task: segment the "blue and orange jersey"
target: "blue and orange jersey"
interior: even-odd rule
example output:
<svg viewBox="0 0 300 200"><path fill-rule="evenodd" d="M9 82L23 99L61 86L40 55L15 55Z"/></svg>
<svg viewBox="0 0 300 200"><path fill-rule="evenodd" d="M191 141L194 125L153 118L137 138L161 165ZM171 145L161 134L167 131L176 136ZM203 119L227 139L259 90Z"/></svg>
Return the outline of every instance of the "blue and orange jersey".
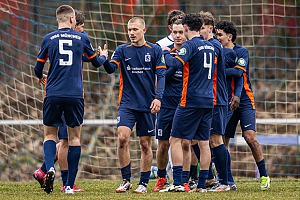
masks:
<svg viewBox="0 0 300 200"><path fill-rule="evenodd" d="M223 50L225 62L226 69L233 68L236 66L236 52L234 50L227 48L223 48ZM228 101L231 101L232 97L235 96L235 78L230 76L228 76L226 77L227 87Z"/></svg>
<svg viewBox="0 0 300 200"><path fill-rule="evenodd" d="M166 66L167 67L165 84L165 88L163 97L162 102L162 107L166 108L175 109L176 109L180 101L181 94L182 88L182 68L179 68L175 70L173 68ZM174 44L173 44L169 46L167 46L171 49L170 53L176 55L177 55L178 51L174 46Z"/></svg>
<svg viewBox="0 0 300 200"><path fill-rule="evenodd" d="M195 37L190 40L186 41L182 46L178 54L174 59L170 54L165 54L166 64L171 67L175 67L177 66L182 67L183 75L183 83L181 97L179 106L183 107L200 108L214 108L213 101L214 97L213 92L213 86L212 82L214 69L214 48L212 44L201 37Z"/></svg>
<svg viewBox="0 0 300 200"><path fill-rule="evenodd" d="M120 68L120 81L119 102L120 106L126 107L135 110L143 112L150 112L150 105L154 98L162 99L165 85L165 72L166 68L162 54L161 48L157 45L153 44L149 42L145 42L144 46L135 46L131 43L128 43L118 46L115 51L110 62L106 62L104 65L105 70L109 73L113 72L118 68ZM156 84L156 75L157 77L157 87Z"/></svg>
<svg viewBox="0 0 300 200"><path fill-rule="evenodd" d="M249 53L247 49L237 44L236 43L233 49L236 53L237 55L237 59L235 68L237 68L243 70L243 80L244 82L240 100L240 107L245 108L250 107L253 109L255 109L254 95L251 86L249 75Z"/></svg>
<svg viewBox="0 0 300 200"><path fill-rule="evenodd" d="M83 96L82 64L83 60L83 55L84 53L95 67L100 67L104 63L106 59L104 56L100 57L97 56L93 48L87 35L73 30L69 28L62 28L48 34L43 38L41 47L34 70L38 78L42 78L44 65L48 58L49 58L50 65L47 76L46 94L44 95L47 97L53 96L58 97L63 97L82 98Z"/></svg>
<svg viewBox="0 0 300 200"><path fill-rule="evenodd" d="M227 96L227 89L225 65L224 59L223 48L221 44L217 39L213 38L212 38L208 40L214 47L215 55L214 61L215 67L213 78L213 85L214 101L214 105L228 105Z"/></svg>

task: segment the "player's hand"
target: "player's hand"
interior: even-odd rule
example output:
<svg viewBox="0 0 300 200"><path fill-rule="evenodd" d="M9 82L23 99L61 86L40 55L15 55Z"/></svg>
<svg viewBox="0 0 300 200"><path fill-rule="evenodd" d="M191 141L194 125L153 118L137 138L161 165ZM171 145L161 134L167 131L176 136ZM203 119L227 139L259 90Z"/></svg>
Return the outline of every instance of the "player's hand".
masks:
<svg viewBox="0 0 300 200"><path fill-rule="evenodd" d="M43 74L43 77L39 79L39 84L41 85L45 85L47 82L47 75Z"/></svg>
<svg viewBox="0 0 300 200"><path fill-rule="evenodd" d="M238 96L234 96L234 98L233 96L230 102L230 110L235 110L239 107L240 99Z"/></svg>
<svg viewBox="0 0 300 200"><path fill-rule="evenodd" d="M154 99L151 104L150 109L151 109L151 113L154 114L158 113L161 107L161 101L157 99Z"/></svg>
<svg viewBox="0 0 300 200"><path fill-rule="evenodd" d="M103 51L102 49L99 45L97 50L98 56L100 56L104 55L106 58L107 60L108 56L108 53L107 44L104 44Z"/></svg>
<svg viewBox="0 0 300 200"><path fill-rule="evenodd" d="M161 50L166 50L170 51L172 50L168 47L166 46L161 48L163 49Z"/></svg>

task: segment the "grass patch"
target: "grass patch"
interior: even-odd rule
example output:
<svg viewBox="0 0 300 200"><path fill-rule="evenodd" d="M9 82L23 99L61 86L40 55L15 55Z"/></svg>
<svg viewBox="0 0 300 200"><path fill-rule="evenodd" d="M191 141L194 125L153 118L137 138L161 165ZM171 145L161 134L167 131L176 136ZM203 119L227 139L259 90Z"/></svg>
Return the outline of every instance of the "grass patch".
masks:
<svg viewBox="0 0 300 200"><path fill-rule="evenodd" d="M74 195L67 195L61 192L60 193L61 181L57 180L55 181L54 192L49 195L44 192L36 181L24 182L10 182L0 181L0 199L7 200L14 199L52 199L56 200L63 199L120 199L124 200L143 199L152 199L150 200L159 199L159 200L166 199L200 199L227 199L277 199L275 200L284 199L300 199L300 186L299 179L271 179L271 188L266 191L260 191L259 186L259 181L252 179L237 179L238 191L234 191L215 193L156 193L152 191L156 181L156 179L150 181L148 188L148 193L144 194L134 194L131 190L126 193L120 194L115 193L115 189L120 185L121 181L104 180L77 180L76 185L86 190L82 193L77 193ZM136 189L138 181L132 181L133 185L133 189Z"/></svg>

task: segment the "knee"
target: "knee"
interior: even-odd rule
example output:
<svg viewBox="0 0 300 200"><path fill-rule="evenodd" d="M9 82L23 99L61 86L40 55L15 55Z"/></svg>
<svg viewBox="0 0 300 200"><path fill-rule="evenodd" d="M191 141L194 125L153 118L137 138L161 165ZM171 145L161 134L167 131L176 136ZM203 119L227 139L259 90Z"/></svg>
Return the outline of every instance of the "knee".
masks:
<svg viewBox="0 0 300 200"><path fill-rule="evenodd" d="M124 146L128 146L127 139L124 137L120 137L118 138L119 144L119 148L123 149L124 148L126 147Z"/></svg>
<svg viewBox="0 0 300 200"><path fill-rule="evenodd" d="M68 140L66 139L61 139L59 143L57 145L61 146L58 148L68 148Z"/></svg>
<svg viewBox="0 0 300 200"><path fill-rule="evenodd" d="M244 138L248 145L251 146L255 146L253 145L258 144L258 142L256 138L255 134L251 133L249 134L245 134L244 132Z"/></svg>
<svg viewBox="0 0 300 200"><path fill-rule="evenodd" d="M160 151L166 153L168 153L169 147L170 146L168 141L159 141L159 146L158 146Z"/></svg>
<svg viewBox="0 0 300 200"><path fill-rule="evenodd" d="M151 151L151 144L147 141L141 141L140 143L141 151L146 154Z"/></svg>
<svg viewBox="0 0 300 200"><path fill-rule="evenodd" d="M188 141L183 141L182 144L182 148L184 152L186 152L190 150L190 142Z"/></svg>

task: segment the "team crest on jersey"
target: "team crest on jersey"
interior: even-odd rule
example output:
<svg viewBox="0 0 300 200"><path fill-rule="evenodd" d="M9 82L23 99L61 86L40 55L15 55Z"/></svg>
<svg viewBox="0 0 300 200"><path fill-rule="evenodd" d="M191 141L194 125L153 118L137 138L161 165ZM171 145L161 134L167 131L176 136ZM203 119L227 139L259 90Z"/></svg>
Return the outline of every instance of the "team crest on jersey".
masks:
<svg viewBox="0 0 300 200"><path fill-rule="evenodd" d="M158 136L162 136L163 131L161 130L163 129L158 129Z"/></svg>
<svg viewBox="0 0 300 200"><path fill-rule="evenodd" d="M145 54L145 62L151 62L151 55L147 54L146 56Z"/></svg>
<svg viewBox="0 0 300 200"><path fill-rule="evenodd" d="M178 51L178 55L185 55L187 50L185 49L187 48L181 48L179 52Z"/></svg>
<svg viewBox="0 0 300 200"><path fill-rule="evenodd" d="M246 62L245 59L241 58L240 59L239 58L237 62L238 64L238 65L242 66L246 66Z"/></svg>

